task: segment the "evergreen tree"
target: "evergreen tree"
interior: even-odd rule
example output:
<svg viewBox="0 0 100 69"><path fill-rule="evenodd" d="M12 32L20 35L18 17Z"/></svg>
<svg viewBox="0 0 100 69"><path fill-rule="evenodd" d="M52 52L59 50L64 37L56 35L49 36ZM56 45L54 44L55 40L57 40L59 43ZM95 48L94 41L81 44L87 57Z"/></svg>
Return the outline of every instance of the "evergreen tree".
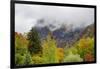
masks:
<svg viewBox="0 0 100 69"><path fill-rule="evenodd" d="M29 42L28 49L30 51L31 55L33 54L37 54L42 52L42 47L41 47L39 38L38 33L33 27L28 34L28 38Z"/></svg>

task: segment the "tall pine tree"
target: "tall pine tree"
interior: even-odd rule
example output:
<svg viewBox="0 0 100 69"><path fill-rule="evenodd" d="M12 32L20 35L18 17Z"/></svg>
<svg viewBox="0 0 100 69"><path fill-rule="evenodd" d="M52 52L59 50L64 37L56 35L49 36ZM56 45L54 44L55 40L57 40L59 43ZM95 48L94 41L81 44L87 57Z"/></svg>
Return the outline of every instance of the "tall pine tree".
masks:
<svg viewBox="0 0 100 69"><path fill-rule="evenodd" d="M31 55L34 54L38 54L42 52L41 41L40 43L38 32L37 33L36 29L32 28L28 34L28 38L29 42L28 49L30 51Z"/></svg>

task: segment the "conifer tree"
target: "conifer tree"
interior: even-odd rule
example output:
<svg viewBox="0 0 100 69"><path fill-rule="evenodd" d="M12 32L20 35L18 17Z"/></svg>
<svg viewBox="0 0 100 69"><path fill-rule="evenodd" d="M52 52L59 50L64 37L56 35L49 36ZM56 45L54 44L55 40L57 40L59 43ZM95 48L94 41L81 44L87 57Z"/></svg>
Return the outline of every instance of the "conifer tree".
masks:
<svg viewBox="0 0 100 69"><path fill-rule="evenodd" d="M42 48L40 42L38 32L37 33L36 29L32 28L28 34L28 38L29 42L28 49L29 50L31 54L37 54L42 52Z"/></svg>

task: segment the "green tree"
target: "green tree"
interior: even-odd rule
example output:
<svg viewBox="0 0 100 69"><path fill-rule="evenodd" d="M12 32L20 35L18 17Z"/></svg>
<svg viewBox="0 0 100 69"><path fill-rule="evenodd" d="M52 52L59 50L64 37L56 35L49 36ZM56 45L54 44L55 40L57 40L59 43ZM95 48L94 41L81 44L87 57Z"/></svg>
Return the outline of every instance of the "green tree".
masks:
<svg viewBox="0 0 100 69"><path fill-rule="evenodd" d="M31 57L29 53L27 48L28 42L25 37L21 34L20 33L16 33L15 36L15 63L17 66L28 65L32 64Z"/></svg>
<svg viewBox="0 0 100 69"><path fill-rule="evenodd" d="M25 65L32 65L34 62L33 63L32 58L29 52L28 53L28 49L25 57Z"/></svg>
<svg viewBox="0 0 100 69"><path fill-rule="evenodd" d="M94 56L94 39L89 37L88 38L84 38L80 39L80 41L78 43L78 47L77 48L79 53L82 58L84 58L85 61L86 56L84 55L88 54L92 54L90 55Z"/></svg>
<svg viewBox="0 0 100 69"><path fill-rule="evenodd" d="M33 27L28 34L28 41L29 39L28 50L30 51L31 55L41 53L42 51L42 49L39 38L38 33Z"/></svg>
<svg viewBox="0 0 100 69"><path fill-rule="evenodd" d="M32 58L33 63L36 64L41 64L45 61L43 61L43 57L42 57L37 54L38 55L33 55Z"/></svg>
<svg viewBox="0 0 100 69"><path fill-rule="evenodd" d="M56 54L57 56L57 47L55 46L57 46L56 42L53 38L51 34L49 32L49 35L48 35L46 40L44 40L43 45L43 62L46 63L57 63L58 62L57 58Z"/></svg>

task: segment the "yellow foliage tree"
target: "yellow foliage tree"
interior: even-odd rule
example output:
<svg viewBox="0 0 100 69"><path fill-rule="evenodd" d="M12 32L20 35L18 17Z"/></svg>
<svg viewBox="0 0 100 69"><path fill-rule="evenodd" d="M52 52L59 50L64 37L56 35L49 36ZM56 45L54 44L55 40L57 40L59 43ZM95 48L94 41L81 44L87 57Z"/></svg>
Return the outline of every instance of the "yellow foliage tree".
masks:
<svg viewBox="0 0 100 69"><path fill-rule="evenodd" d="M57 46L56 42L53 38L51 34L49 33L46 40L44 40L42 45L43 49L43 53L44 63L57 63L57 61L58 63L56 54L57 50L56 52L57 48L56 46Z"/></svg>
<svg viewBox="0 0 100 69"><path fill-rule="evenodd" d="M94 50L94 39L92 38L87 37L89 38L84 38L80 39L79 43L78 44L78 50L81 57L84 58L85 61L85 55L89 53L92 53L93 56Z"/></svg>
<svg viewBox="0 0 100 69"><path fill-rule="evenodd" d="M62 48L57 48L57 60L60 62L62 62L64 58L64 49Z"/></svg>

